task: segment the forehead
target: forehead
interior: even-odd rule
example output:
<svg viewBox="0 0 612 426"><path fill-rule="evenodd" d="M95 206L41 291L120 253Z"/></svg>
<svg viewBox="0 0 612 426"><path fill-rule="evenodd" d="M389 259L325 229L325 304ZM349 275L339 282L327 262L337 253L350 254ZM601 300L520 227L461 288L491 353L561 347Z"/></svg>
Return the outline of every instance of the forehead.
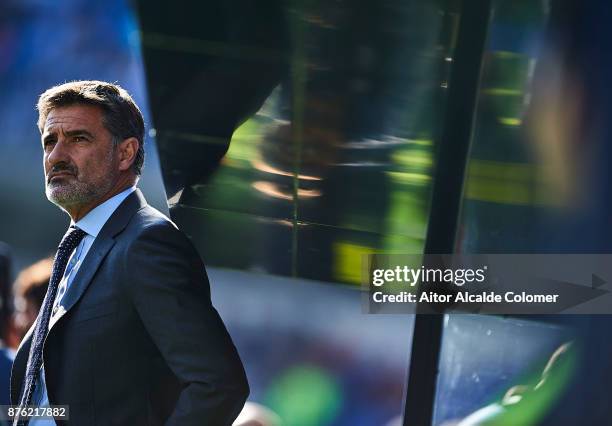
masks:
<svg viewBox="0 0 612 426"><path fill-rule="evenodd" d="M103 112L98 106L77 104L68 106L53 108L47 115L42 134L46 134L81 129L88 130L92 133L103 129Z"/></svg>

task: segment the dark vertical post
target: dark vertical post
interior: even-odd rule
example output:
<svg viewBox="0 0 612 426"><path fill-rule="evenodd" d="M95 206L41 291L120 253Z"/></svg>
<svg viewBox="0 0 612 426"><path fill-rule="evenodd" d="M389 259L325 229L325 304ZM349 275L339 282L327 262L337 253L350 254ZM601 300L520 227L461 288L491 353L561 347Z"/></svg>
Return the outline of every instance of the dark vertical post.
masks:
<svg viewBox="0 0 612 426"><path fill-rule="evenodd" d="M462 0L458 33L454 54L443 128L436 155L436 166L425 249L425 254L444 254L453 253L463 190L464 179L476 110L476 105L482 62L491 10L491 0ZM426 426L432 424L443 327L443 314L426 313L426 307L418 307L414 327L412 349L404 409L404 426Z"/></svg>

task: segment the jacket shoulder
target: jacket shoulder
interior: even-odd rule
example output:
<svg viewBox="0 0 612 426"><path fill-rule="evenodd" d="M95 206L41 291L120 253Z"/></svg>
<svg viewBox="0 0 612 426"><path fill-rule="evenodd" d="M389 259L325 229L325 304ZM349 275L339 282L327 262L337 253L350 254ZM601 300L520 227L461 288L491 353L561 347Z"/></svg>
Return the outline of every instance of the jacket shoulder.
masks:
<svg viewBox="0 0 612 426"><path fill-rule="evenodd" d="M136 212L126 227L126 231L130 234L135 235L139 235L144 232L149 232L157 230L169 232L175 231L181 233L177 225L167 216L158 210L148 205L147 205Z"/></svg>

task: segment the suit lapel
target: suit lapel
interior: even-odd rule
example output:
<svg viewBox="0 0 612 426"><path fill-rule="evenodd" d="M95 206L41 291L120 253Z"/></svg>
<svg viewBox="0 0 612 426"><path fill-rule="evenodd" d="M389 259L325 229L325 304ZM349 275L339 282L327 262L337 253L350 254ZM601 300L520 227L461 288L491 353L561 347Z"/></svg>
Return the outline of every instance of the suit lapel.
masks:
<svg viewBox="0 0 612 426"><path fill-rule="evenodd" d="M80 299L89 285L103 260L111 249L115 243L114 237L118 234L125 228L132 217L138 210L147 205L145 200L140 190L136 189L133 193L128 196L117 208L107 221L95 239L93 244L79 268L64 297L62 305L58 307L59 311L53 315L50 321L50 333L53 328L61 319Z"/></svg>
<svg viewBox="0 0 612 426"><path fill-rule="evenodd" d="M50 331L54 326L77 302L85 291L99 267L102 261L115 243L114 239L106 237L100 238L101 234L97 236L93 244L79 268L76 275L70 285L70 291L67 291L62 301L62 304L58 305L58 312L53 314L50 320Z"/></svg>

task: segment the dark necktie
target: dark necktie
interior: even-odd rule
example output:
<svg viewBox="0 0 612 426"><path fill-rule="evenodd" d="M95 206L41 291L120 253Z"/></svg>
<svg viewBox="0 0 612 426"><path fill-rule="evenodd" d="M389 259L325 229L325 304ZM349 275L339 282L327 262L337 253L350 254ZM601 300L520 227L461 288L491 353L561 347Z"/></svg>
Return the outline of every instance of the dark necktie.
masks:
<svg viewBox="0 0 612 426"><path fill-rule="evenodd" d="M57 292L58 286L63 277L66 266L72 252L79 244L87 233L73 226L71 226L64 236L60 244L53 263L52 272L47 291L41 308L33 334L25 376L22 396L20 402L20 407L25 407L31 404L32 395L42 366L43 345L48 332L48 328L52 310ZM16 417L13 425L23 425L27 424L28 420L20 420Z"/></svg>

